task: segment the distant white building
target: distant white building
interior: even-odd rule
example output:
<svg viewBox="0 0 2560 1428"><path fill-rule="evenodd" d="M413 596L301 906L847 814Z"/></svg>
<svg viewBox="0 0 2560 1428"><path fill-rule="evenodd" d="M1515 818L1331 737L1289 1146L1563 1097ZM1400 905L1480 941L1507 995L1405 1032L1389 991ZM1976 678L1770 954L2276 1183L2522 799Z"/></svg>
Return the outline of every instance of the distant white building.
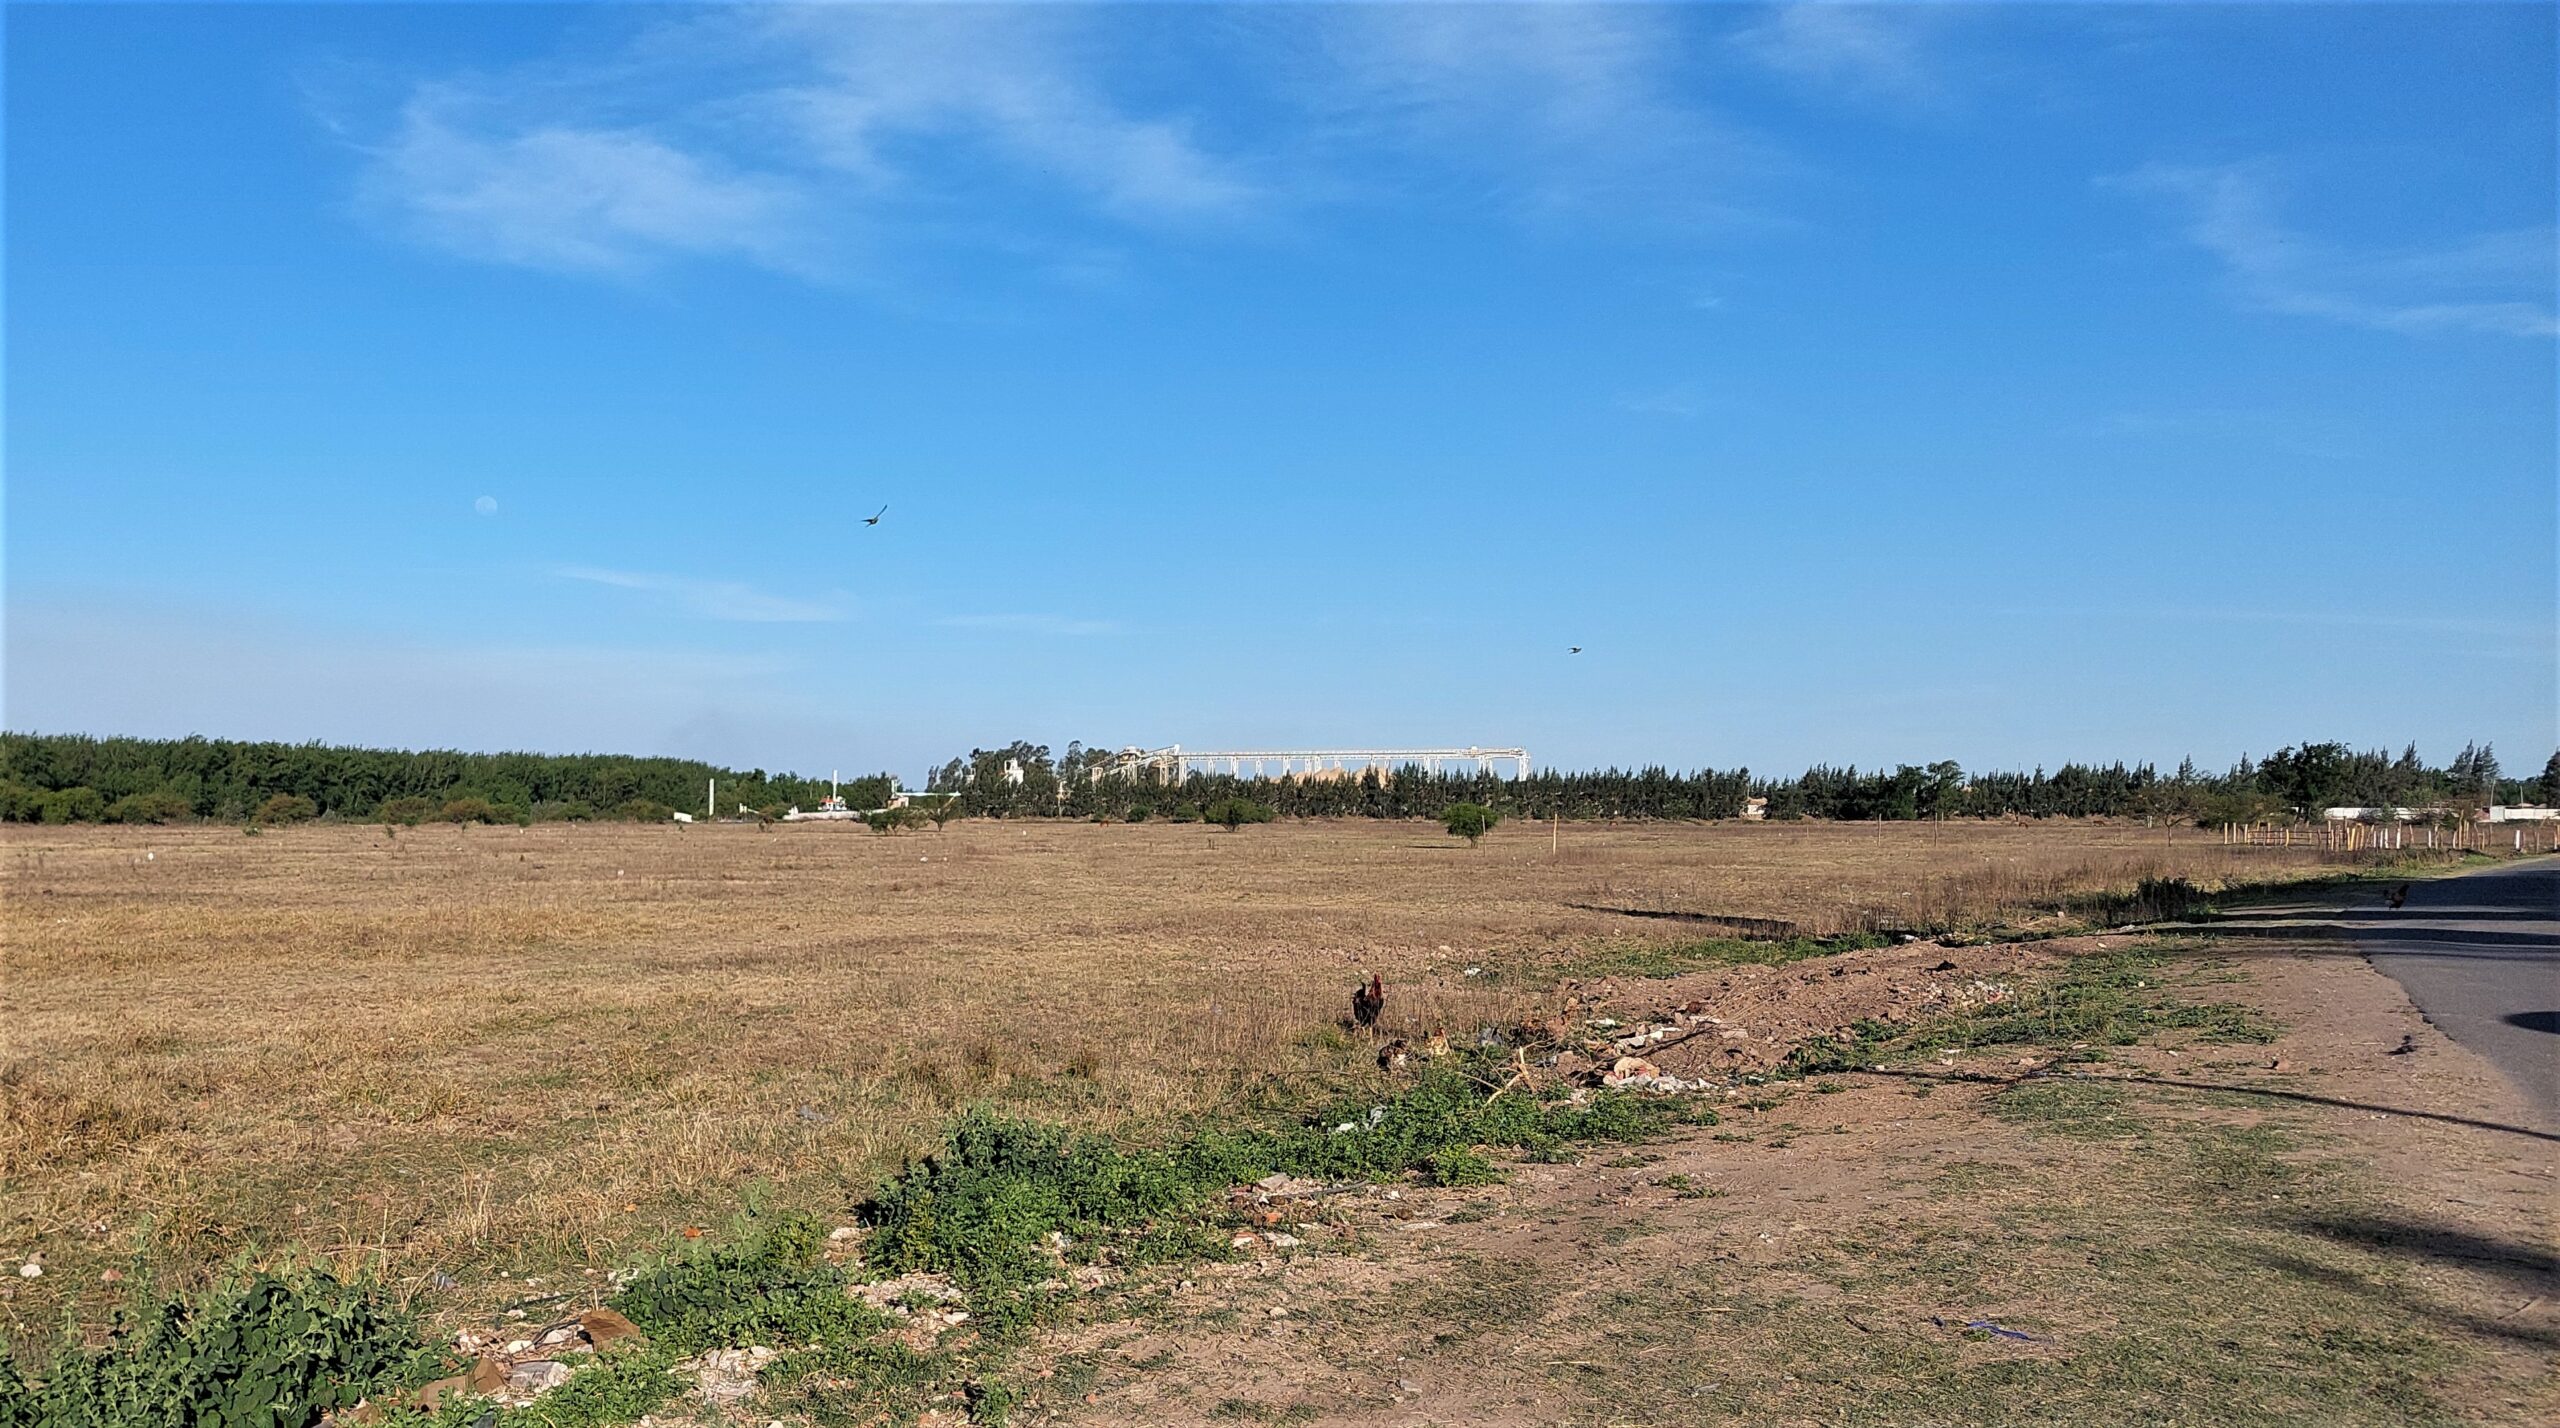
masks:
<svg viewBox="0 0 2560 1428"><path fill-rule="evenodd" d="M2498 806L2493 805L2486 812L2486 822L2497 823L2537 822L2560 820L2560 808L2532 805Z"/></svg>

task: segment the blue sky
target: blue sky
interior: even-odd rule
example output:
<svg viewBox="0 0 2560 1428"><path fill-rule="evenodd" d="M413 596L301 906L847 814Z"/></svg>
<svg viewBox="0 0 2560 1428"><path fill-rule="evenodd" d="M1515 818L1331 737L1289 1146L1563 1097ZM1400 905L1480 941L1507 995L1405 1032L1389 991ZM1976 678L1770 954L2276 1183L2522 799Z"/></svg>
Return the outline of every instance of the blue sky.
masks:
<svg viewBox="0 0 2560 1428"><path fill-rule="evenodd" d="M2554 17L2549 6L759 8L13 5L7 13L7 726L688 754L749 766L901 770L1014 737L1200 746L1523 742L1548 764L1801 765L1956 758L1976 769L2117 756L2210 764L2319 736L2448 754L2469 737L2537 767L2555 731Z"/></svg>

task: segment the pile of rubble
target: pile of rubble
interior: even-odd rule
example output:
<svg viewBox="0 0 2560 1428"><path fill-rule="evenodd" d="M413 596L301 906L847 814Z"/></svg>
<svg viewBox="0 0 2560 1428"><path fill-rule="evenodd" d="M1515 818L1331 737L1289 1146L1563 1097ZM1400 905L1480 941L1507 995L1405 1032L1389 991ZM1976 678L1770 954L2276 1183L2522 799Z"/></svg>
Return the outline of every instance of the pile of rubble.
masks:
<svg viewBox="0 0 2560 1428"><path fill-rule="evenodd" d="M466 1329L456 1336L456 1348L473 1359L464 1372L430 1382L389 1401L362 1403L338 1419L348 1423L371 1422L393 1408L432 1413L447 1396L466 1395L489 1398L507 1406L521 1406L568 1380L575 1368L571 1360L613 1344L646 1345L646 1337L625 1315L602 1307L589 1309L522 1337L509 1338L502 1332L482 1333Z"/></svg>
<svg viewBox="0 0 2560 1428"><path fill-rule="evenodd" d="M2062 948L2003 945L1959 948L1915 941L1891 948L1846 952L1784 965L1746 965L1633 984L1570 984L1556 1014L1520 1025L1509 1039L1522 1049L1522 1068L1573 1086L1675 1094L1735 1086L1777 1070L1800 1045L1851 1035L1860 1022L1902 1025L2004 1002L2014 997L2015 974L2053 959ZM1648 1000L1629 1002L1630 991L1641 992Z"/></svg>

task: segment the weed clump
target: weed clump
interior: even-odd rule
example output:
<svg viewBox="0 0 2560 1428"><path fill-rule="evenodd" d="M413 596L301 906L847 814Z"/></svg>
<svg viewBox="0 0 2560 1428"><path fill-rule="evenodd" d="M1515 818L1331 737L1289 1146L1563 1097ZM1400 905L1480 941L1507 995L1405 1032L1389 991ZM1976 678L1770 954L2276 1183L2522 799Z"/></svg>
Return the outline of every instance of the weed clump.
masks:
<svg viewBox="0 0 2560 1428"><path fill-rule="evenodd" d="M849 1274L821 1258L826 1232L814 1218L793 1215L756 1225L739 1240L651 1269L630 1281L613 1304L658 1346L681 1355L716 1347L758 1344L849 1342L887 1323L886 1317L848 1295Z"/></svg>
<svg viewBox="0 0 2560 1428"><path fill-rule="evenodd" d="M1854 1023L1848 1035L1808 1043L1791 1054L1781 1069L1787 1074L1803 1076L1855 1070L1889 1061L1995 1046L2090 1047L2125 1046L2165 1031L2190 1032L2194 1041L2219 1044L2262 1044L2274 1040L2275 1030L2255 1009L2229 1002L2197 1003L2182 999L2161 981L2166 953L2147 946L2075 958L2054 981L2024 988L2010 998L1910 1026L1867 1019ZM2094 1059L2093 1053L2062 1050L2058 1059Z"/></svg>
<svg viewBox="0 0 2560 1428"><path fill-rule="evenodd" d="M321 1270L284 1276L261 1274L195 1301L173 1297L147 1318L123 1318L99 1349L67 1339L40 1385L29 1386L10 1368L0 1374L0 1424L15 1428L108 1428L147 1423L205 1425L209 1428L302 1428L381 1389L401 1387L436 1375L442 1359L421 1344L411 1315L376 1283L342 1281Z"/></svg>
<svg viewBox="0 0 2560 1428"><path fill-rule="evenodd" d="M1068 1254L1089 1258L1107 1243L1126 1262L1209 1256L1221 1245L1202 1213L1219 1191L1275 1174L1378 1181L1414 1172L1443 1185L1480 1185L1500 1178L1486 1148L1553 1154L1572 1142L1635 1140L1653 1134L1674 1117L1699 1113L1667 1102L1606 1093L1580 1105L1523 1094L1491 1097L1465 1064L1438 1063L1426 1070L1417 1084L1379 1104L1343 1100L1303 1123L1238 1129L1202 1128L1160 1147L1123 1148L1103 1138L977 1111L959 1120L941 1151L884 1186L864 1213L874 1229L867 1251L885 1270L944 1272L974 1296L979 1313L1000 1313Z"/></svg>

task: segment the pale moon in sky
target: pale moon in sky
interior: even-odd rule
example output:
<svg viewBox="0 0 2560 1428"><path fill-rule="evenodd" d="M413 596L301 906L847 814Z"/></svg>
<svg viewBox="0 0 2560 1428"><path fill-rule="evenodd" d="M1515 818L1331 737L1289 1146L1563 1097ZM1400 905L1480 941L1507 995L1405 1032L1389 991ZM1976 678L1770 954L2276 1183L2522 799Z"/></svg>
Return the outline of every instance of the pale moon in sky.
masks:
<svg viewBox="0 0 2560 1428"><path fill-rule="evenodd" d="M494 515L498 508L498 503L494 497L483 495L476 499L474 503L474 509L476 513L484 517Z"/></svg>

